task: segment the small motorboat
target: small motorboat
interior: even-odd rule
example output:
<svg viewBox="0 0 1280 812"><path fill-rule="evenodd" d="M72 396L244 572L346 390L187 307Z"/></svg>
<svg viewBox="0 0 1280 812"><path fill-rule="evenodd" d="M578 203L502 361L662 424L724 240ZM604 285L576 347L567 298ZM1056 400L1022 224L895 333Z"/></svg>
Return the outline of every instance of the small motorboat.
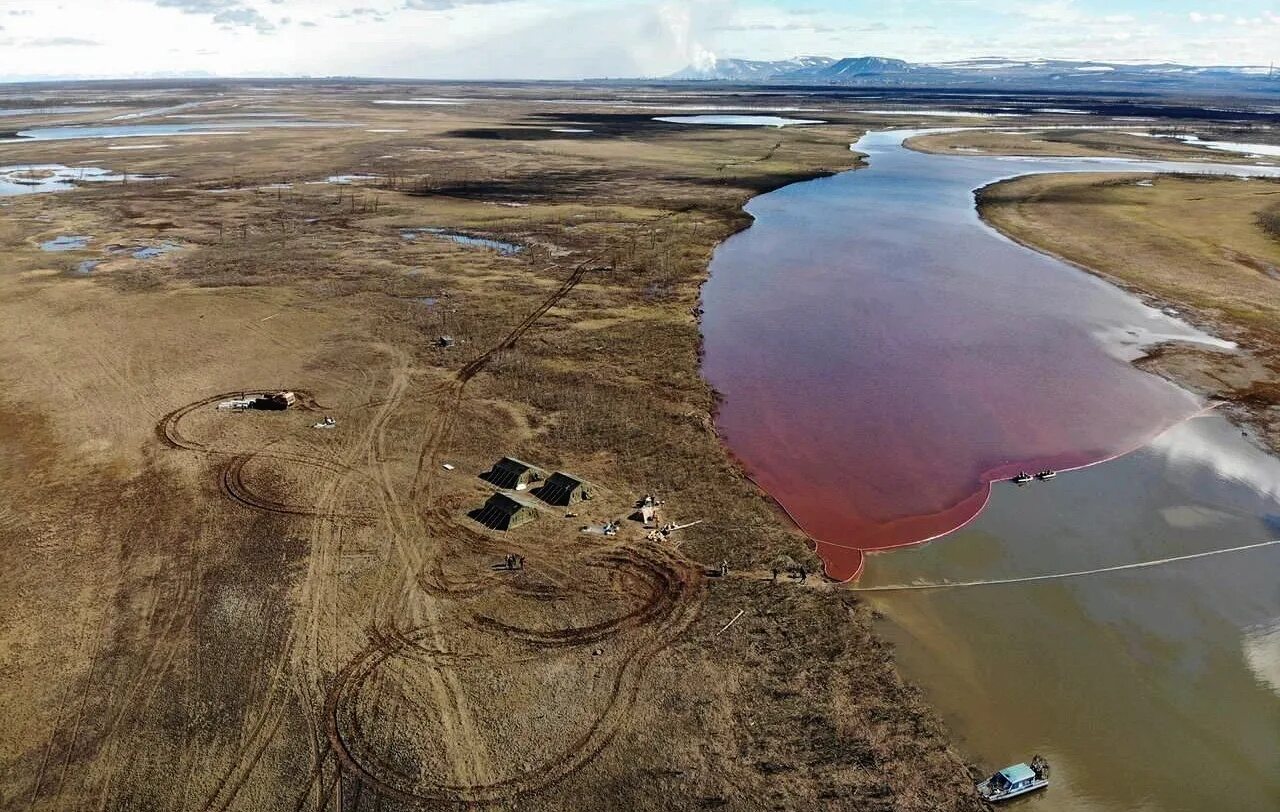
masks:
<svg viewBox="0 0 1280 812"><path fill-rule="evenodd" d="M1035 478L1042 481L1050 480L1056 478L1057 472L1051 469L1044 469L1036 474Z"/></svg>
<svg viewBox="0 0 1280 812"><path fill-rule="evenodd" d="M1034 477L1030 473L1023 471L1010 479L1009 481L1018 485L1023 485L1032 481Z"/></svg>
<svg viewBox="0 0 1280 812"><path fill-rule="evenodd" d="M1000 802L1048 787L1049 766L1045 758L1036 755L1030 764L1024 763L1015 764L998 771L989 778L977 785L978 793L989 802Z"/></svg>

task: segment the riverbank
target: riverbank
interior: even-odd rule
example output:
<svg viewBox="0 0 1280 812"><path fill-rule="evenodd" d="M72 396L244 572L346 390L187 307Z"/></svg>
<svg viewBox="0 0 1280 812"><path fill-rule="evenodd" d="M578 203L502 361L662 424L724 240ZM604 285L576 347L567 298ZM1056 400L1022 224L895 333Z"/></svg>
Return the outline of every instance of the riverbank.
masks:
<svg viewBox="0 0 1280 812"><path fill-rule="evenodd" d="M1181 342L1158 345L1136 363L1204 396L1222 401L1222 408L1271 451L1280 453L1280 241L1274 233L1280 186L1275 180L1185 176L1081 175L1059 174L1020 177L983 188L977 194L979 212L986 222L1023 245L1052 254L1135 293L1157 308L1170 309L1208 332L1241 345L1236 353Z"/></svg>
<svg viewBox="0 0 1280 812"><path fill-rule="evenodd" d="M945 155L981 155L1031 157L1083 157L1248 164L1265 163L1270 161L1211 149L1171 138L1158 138L1108 127L1104 125L1092 129L1068 126L1024 131L973 128L946 132L927 133L907 139L903 146L923 153Z"/></svg>

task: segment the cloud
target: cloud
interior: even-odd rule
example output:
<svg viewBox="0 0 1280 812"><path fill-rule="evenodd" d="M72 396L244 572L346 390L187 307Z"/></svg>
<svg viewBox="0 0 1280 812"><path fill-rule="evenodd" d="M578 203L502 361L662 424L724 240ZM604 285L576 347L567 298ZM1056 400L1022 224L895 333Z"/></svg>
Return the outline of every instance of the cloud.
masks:
<svg viewBox="0 0 1280 812"><path fill-rule="evenodd" d="M515 0L405 0L403 8L409 10L416 10L435 11L448 10L470 6L491 5L511 2Z"/></svg>
<svg viewBox="0 0 1280 812"><path fill-rule="evenodd" d="M174 9L191 15L209 15L213 22L225 28L244 27L252 27L260 33L269 33L275 30L275 26L255 8L245 5L239 0L153 0L158 7Z"/></svg>
<svg viewBox="0 0 1280 812"><path fill-rule="evenodd" d="M63 37L40 38L25 40L22 45L29 47L98 47L104 44L97 41L82 38L61 36Z"/></svg>
<svg viewBox="0 0 1280 812"><path fill-rule="evenodd" d="M386 19L385 12L371 7L356 7L339 12L332 16L337 18L354 19L365 19L376 22L384 22Z"/></svg>

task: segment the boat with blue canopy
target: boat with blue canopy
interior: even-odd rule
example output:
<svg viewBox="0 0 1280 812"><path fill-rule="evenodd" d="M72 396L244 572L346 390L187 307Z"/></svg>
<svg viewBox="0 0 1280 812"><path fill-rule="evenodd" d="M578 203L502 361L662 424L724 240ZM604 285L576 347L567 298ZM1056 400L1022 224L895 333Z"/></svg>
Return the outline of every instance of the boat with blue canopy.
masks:
<svg viewBox="0 0 1280 812"><path fill-rule="evenodd" d="M985 781L977 785L978 792L988 802L998 802L1014 798L1047 787L1048 783L1049 765L1045 759L1037 755L1030 764L1024 763L1015 764L998 771Z"/></svg>

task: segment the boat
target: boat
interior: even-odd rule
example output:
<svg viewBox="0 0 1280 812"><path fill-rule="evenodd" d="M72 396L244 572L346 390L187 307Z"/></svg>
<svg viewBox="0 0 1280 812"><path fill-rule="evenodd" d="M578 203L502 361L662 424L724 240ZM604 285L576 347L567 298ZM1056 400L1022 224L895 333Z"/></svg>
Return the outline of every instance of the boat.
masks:
<svg viewBox="0 0 1280 812"><path fill-rule="evenodd" d="M1048 787L1049 764L1040 756L1036 756L1030 764L1020 763L1003 768L984 781L977 785L978 793L988 802L1000 802Z"/></svg>
<svg viewBox="0 0 1280 812"><path fill-rule="evenodd" d="M1044 469L1036 474L1035 478L1042 481L1051 480L1057 476L1057 472L1051 469Z"/></svg>
<svg viewBox="0 0 1280 812"><path fill-rule="evenodd" d="M1009 481L1018 485L1022 485L1030 482L1033 480L1033 476L1027 472L1023 471L1010 479Z"/></svg>

